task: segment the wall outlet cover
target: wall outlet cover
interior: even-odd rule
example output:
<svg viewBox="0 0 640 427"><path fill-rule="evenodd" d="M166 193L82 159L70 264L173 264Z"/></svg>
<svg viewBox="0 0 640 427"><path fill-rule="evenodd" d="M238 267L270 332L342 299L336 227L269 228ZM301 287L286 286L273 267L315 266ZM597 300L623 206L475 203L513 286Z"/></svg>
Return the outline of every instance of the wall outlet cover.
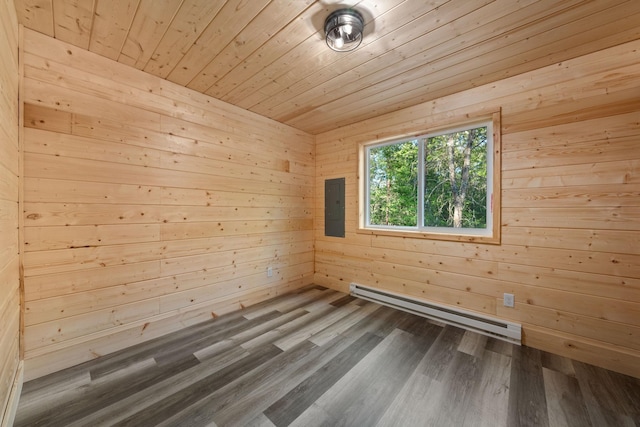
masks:
<svg viewBox="0 0 640 427"><path fill-rule="evenodd" d="M515 301L514 294L506 293L504 293L503 296L503 303L505 307L514 307L515 303Z"/></svg>

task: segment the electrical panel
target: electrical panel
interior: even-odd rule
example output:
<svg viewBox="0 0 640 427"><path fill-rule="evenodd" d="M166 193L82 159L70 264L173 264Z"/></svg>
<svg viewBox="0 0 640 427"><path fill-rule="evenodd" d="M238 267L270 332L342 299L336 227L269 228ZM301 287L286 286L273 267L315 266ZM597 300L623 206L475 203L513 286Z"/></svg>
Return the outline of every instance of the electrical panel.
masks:
<svg viewBox="0 0 640 427"><path fill-rule="evenodd" d="M341 237L345 237L345 178L337 178L325 180L325 236Z"/></svg>

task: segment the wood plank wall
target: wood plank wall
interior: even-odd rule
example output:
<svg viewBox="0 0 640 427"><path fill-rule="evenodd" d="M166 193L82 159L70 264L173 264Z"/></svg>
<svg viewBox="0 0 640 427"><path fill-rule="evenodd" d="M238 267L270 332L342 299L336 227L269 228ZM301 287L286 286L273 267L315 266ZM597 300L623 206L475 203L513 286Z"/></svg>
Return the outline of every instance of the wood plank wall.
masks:
<svg viewBox="0 0 640 427"><path fill-rule="evenodd" d="M19 212L18 204L19 186L19 156L18 95L19 79L18 56L18 23L13 1L1 0L0 5L0 424L4 425L5 411L11 407L12 391L19 365L20 297L19 272L19 240L18 236Z"/></svg>
<svg viewBox="0 0 640 427"><path fill-rule="evenodd" d="M460 93L316 136L316 283L345 291L351 281L455 306L523 323L525 344L640 377L640 63L638 59L640 40ZM470 111L491 111L502 108L502 244L485 245L357 234L358 143L429 129L440 121ZM323 237L324 179L347 177L347 233L345 239ZM515 293L516 308L502 307L503 292Z"/></svg>
<svg viewBox="0 0 640 427"><path fill-rule="evenodd" d="M25 182L25 379L34 378L257 302L313 282L313 220L315 172L315 137L30 30L25 30ZM267 275L268 266L273 268L272 278Z"/></svg>

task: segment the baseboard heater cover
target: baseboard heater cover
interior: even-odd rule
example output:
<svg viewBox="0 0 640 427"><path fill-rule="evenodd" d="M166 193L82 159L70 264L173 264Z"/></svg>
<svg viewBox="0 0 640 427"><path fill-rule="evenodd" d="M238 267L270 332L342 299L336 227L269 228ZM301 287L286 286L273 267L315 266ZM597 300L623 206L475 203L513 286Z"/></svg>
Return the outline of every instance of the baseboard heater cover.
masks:
<svg viewBox="0 0 640 427"><path fill-rule="evenodd" d="M416 299L354 283L350 283L350 294L357 297L428 318L512 343L521 345L521 325L514 323L443 305Z"/></svg>

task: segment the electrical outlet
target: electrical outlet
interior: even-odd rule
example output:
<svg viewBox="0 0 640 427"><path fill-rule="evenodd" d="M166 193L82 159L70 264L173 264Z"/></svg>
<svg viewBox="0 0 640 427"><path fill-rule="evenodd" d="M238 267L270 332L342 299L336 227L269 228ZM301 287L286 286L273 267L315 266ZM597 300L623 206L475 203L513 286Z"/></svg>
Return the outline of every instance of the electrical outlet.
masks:
<svg viewBox="0 0 640 427"><path fill-rule="evenodd" d="M506 293L505 293L503 295L503 303L505 307L514 307L515 301L514 294Z"/></svg>
<svg viewBox="0 0 640 427"><path fill-rule="evenodd" d="M272 267L268 267L267 270L267 277L272 277L273 275L273 269Z"/></svg>

